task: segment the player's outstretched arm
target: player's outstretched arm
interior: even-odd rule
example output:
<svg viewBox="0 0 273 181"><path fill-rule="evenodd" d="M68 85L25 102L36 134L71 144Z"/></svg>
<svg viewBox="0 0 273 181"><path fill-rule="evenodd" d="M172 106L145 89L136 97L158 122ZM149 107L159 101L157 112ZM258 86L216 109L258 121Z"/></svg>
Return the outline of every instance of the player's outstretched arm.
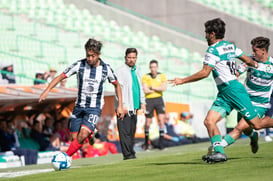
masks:
<svg viewBox="0 0 273 181"><path fill-rule="evenodd" d="M122 120L123 120L124 116L123 104L122 99L122 94L121 87L118 81L117 81L114 83L113 84L115 88L115 92L117 96L118 100L118 104L117 113L116 113L118 118Z"/></svg>
<svg viewBox="0 0 273 181"><path fill-rule="evenodd" d="M248 56L244 55L243 54L240 58L239 56L239 59L246 63L248 66L252 66L253 67L258 68L258 63Z"/></svg>
<svg viewBox="0 0 273 181"><path fill-rule="evenodd" d="M61 74L53 79L47 87L42 93L40 96L39 101L40 102L44 101L48 95L49 91L53 88L60 82L67 77L62 73L63 74Z"/></svg>
<svg viewBox="0 0 273 181"><path fill-rule="evenodd" d="M190 76L183 78L177 78L169 80L168 79L169 84L172 84L172 86L181 85L187 83L198 81L207 77L208 77L213 68L214 67L212 67L208 65L203 65L203 68L198 72Z"/></svg>

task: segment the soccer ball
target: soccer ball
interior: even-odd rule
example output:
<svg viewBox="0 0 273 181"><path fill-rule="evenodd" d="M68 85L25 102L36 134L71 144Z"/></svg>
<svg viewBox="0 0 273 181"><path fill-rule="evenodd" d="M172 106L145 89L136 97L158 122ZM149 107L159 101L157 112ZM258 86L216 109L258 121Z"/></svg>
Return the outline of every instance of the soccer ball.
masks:
<svg viewBox="0 0 273 181"><path fill-rule="evenodd" d="M56 172L57 171L58 171L70 168L72 160L71 159L66 153L62 152L57 152L57 153L53 155L51 162L52 166Z"/></svg>

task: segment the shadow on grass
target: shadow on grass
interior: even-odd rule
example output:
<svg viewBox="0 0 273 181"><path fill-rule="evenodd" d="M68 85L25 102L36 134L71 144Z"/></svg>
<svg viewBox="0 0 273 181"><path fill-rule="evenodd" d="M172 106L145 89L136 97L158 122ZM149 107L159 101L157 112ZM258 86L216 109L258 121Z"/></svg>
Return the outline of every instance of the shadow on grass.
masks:
<svg viewBox="0 0 273 181"><path fill-rule="evenodd" d="M147 163L147 165L160 165L158 166L163 165L202 165L207 164L206 162L201 160L202 159L196 159L192 161L178 162L169 162L153 163ZM234 157L228 158L228 161L233 160L237 160L252 159L261 159L264 157L254 156L256 157L252 156L254 157Z"/></svg>
<svg viewBox="0 0 273 181"><path fill-rule="evenodd" d="M265 157L257 156L251 156L247 157L228 157L228 160L238 160L243 159L241 160L246 159L262 159Z"/></svg>
<svg viewBox="0 0 273 181"><path fill-rule="evenodd" d="M157 163L147 163L147 165L160 165L158 166L163 165L203 165L205 162L199 160L197 161L182 162L171 162Z"/></svg>

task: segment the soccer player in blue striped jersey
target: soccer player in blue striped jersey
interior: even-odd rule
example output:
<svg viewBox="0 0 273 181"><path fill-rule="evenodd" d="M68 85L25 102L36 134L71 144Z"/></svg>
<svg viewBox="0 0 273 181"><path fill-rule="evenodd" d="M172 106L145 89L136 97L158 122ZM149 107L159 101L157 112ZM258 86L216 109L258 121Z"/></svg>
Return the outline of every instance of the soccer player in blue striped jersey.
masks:
<svg viewBox="0 0 273 181"><path fill-rule="evenodd" d="M86 138L91 139L92 136L97 124L100 117L103 104L103 85L106 79L114 85L116 94L118 99L117 116L122 119L124 115L123 112L122 99L122 95L121 88L116 76L110 66L103 61L100 57L101 53L102 43L94 39L89 39L85 45L86 54L86 58L79 60L66 69L65 68L64 72L52 80L51 82L41 95L39 101L40 102L44 101L48 95L49 91L64 79L71 76L75 74L77 75L78 85L78 94L74 109L73 108L72 117L70 123L70 129L71 135L73 140L68 149L66 153L71 156L80 149Z"/></svg>
<svg viewBox="0 0 273 181"><path fill-rule="evenodd" d="M235 65L235 58L238 58L250 66L258 67L258 63L254 61L249 57L245 55L241 50L231 43L223 40L225 33L225 23L219 18L210 20L205 23L205 36L209 46L205 55L203 68L198 72L186 78L176 78L168 82L174 86L197 81L207 77L212 71L218 90L217 97L209 111L205 119L204 123L208 131L208 133L211 139L211 143L214 149L215 153L211 155L207 161L210 162L220 162L227 161L227 157L221 144L222 139L217 124L220 120L230 113L233 108L237 110L250 124L255 125L259 120L245 88L237 79Z"/></svg>
<svg viewBox="0 0 273 181"><path fill-rule="evenodd" d="M258 114L259 118L263 117L270 106L270 98L272 93L273 75L273 58L268 55L268 51L270 43L269 39L265 37L257 37L251 40L253 58L257 61L259 65L258 68L248 67L243 63L238 66L238 73L241 74L247 70L247 76L245 82L245 86L248 93L250 97L251 101L255 108ZM249 136L251 141L250 143L252 152L255 153L258 151L258 134L243 120L240 119L242 118L239 114L237 120L241 122L235 127L235 129L225 136L221 143L225 147L235 142L235 140L239 138L243 130L245 134Z"/></svg>

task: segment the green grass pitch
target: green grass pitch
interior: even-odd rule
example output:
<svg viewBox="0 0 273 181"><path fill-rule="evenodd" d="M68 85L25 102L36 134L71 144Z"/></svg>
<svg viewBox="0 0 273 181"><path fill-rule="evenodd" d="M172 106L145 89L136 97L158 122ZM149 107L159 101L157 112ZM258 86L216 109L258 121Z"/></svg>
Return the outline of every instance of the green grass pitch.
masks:
<svg viewBox="0 0 273 181"><path fill-rule="evenodd" d="M226 163L208 164L201 160L201 156L207 152L208 143L195 144L169 148L163 151L155 150L147 152L137 152L137 159L131 160L122 160L121 154L107 156L94 158L89 158L77 160L73 160L71 169L61 171L54 171L49 164L35 165L17 168L0 169L0 174L3 173L17 174L21 172L45 170L52 170L52 171L13 178L8 178L2 177L0 180L33 181L85 181L89 180L104 181L132 181L160 180L169 181L173 180L190 181L200 181L204 180L219 181L236 181L240 180L255 181L269 181L273 180L273 143L265 143L261 137L259 151L255 154L251 153L248 139L241 139L231 146L225 149L229 159Z"/></svg>

